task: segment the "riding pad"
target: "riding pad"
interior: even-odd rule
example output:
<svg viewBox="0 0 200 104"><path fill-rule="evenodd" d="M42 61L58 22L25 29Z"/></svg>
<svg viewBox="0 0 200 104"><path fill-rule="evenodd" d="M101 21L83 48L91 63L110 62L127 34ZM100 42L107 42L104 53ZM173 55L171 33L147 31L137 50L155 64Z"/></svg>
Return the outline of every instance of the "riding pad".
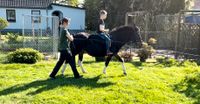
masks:
<svg viewBox="0 0 200 104"><path fill-rule="evenodd" d="M107 40L105 35L90 35L88 39L88 44L86 48L86 50L89 55L97 57L101 57L106 56L107 53L106 44L107 46L106 42Z"/></svg>

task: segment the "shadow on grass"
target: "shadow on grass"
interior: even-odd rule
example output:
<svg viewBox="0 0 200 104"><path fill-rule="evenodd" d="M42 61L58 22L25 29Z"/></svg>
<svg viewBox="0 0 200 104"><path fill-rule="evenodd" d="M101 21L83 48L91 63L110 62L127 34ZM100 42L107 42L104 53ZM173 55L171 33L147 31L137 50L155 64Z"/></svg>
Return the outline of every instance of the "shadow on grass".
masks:
<svg viewBox="0 0 200 104"><path fill-rule="evenodd" d="M68 77L58 76L57 79L53 80L49 79L45 80L40 80L29 83L28 84L16 85L13 86L8 88L1 91L0 92L0 96L2 96L16 93L28 90L29 89L34 88L38 90L31 92L30 92L26 95L35 95L41 93L45 91L52 90L58 87L73 86L80 88L82 87L97 88L108 87L106 86L114 85L114 83L108 82L98 83L98 79L99 80L101 76L100 75L98 76L93 78L89 78L75 79L72 77Z"/></svg>
<svg viewBox="0 0 200 104"><path fill-rule="evenodd" d="M175 91L186 95L186 96L195 100L194 104L200 104L200 73L195 73L195 74L188 76L182 81L179 83L175 85L174 89Z"/></svg>
<svg viewBox="0 0 200 104"><path fill-rule="evenodd" d="M95 63L99 63L101 62L91 61L83 61L83 64L91 64ZM103 60L102 62L104 62Z"/></svg>
<svg viewBox="0 0 200 104"><path fill-rule="evenodd" d="M133 62L127 62L137 67L143 66L143 63L141 62L131 61Z"/></svg>

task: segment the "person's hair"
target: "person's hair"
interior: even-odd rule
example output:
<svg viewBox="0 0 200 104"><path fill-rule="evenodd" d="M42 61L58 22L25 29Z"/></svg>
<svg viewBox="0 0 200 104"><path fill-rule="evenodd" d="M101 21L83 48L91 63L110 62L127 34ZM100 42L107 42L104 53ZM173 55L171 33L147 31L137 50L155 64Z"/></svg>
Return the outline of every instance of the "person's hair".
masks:
<svg viewBox="0 0 200 104"><path fill-rule="evenodd" d="M63 18L60 22L60 24L63 24L64 22L68 24L69 23L69 19L67 18Z"/></svg>
<svg viewBox="0 0 200 104"><path fill-rule="evenodd" d="M107 11L105 10L101 10L100 13L100 15L107 15Z"/></svg>

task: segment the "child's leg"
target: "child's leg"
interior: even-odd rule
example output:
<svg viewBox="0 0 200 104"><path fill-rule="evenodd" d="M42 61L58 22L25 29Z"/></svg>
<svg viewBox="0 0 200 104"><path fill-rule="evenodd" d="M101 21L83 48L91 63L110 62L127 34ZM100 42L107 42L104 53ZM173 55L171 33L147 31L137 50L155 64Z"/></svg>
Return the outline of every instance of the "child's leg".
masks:
<svg viewBox="0 0 200 104"><path fill-rule="evenodd" d="M71 56L68 52L67 55L67 61L69 62L69 66L70 65L73 72L75 78L81 77L80 76L77 70L75 61L75 57Z"/></svg>
<svg viewBox="0 0 200 104"><path fill-rule="evenodd" d="M67 51L61 51L60 53L60 57L58 61L51 74L50 73L50 77L54 78L62 65L66 59L66 55Z"/></svg>

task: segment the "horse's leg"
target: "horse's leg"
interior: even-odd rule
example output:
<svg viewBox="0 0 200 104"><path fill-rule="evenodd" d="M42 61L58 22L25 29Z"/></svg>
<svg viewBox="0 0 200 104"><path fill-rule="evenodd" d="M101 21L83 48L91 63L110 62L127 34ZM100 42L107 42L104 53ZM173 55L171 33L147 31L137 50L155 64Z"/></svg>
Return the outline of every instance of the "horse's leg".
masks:
<svg viewBox="0 0 200 104"><path fill-rule="evenodd" d="M114 55L109 55L106 60L104 70L103 68L103 73L106 74L106 70L109 64L109 63L111 60L113 56Z"/></svg>
<svg viewBox="0 0 200 104"><path fill-rule="evenodd" d="M126 68L124 64L124 60L117 54L114 56L122 63L123 73L125 75L127 75Z"/></svg>
<svg viewBox="0 0 200 104"><path fill-rule="evenodd" d="M83 68L83 64L82 64L84 52L81 52L78 57L79 57L78 60L78 64L80 67L83 73L87 73L85 69Z"/></svg>
<svg viewBox="0 0 200 104"><path fill-rule="evenodd" d="M64 74L64 73L67 67L67 62L65 61L64 65L63 65L61 73L62 73L63 76Z"/></svg>

